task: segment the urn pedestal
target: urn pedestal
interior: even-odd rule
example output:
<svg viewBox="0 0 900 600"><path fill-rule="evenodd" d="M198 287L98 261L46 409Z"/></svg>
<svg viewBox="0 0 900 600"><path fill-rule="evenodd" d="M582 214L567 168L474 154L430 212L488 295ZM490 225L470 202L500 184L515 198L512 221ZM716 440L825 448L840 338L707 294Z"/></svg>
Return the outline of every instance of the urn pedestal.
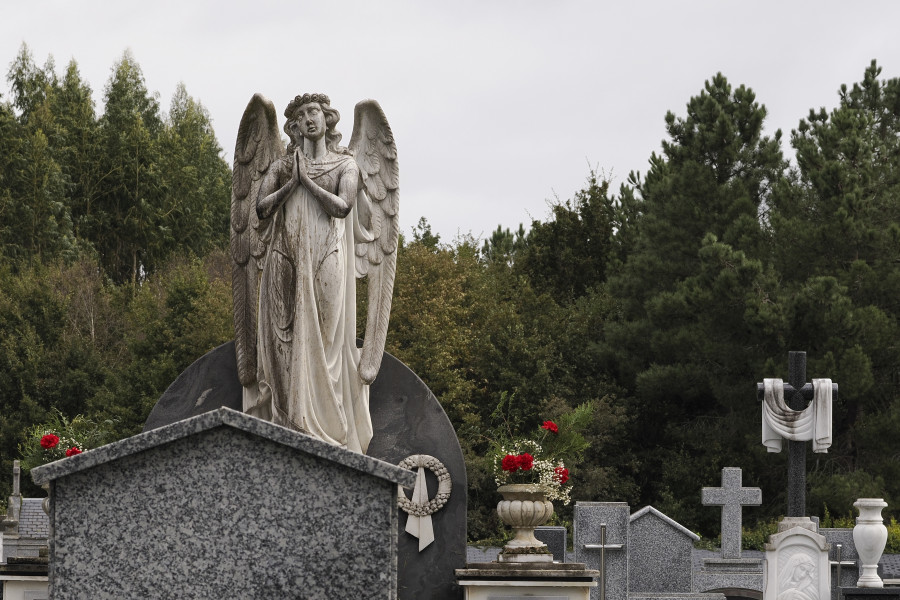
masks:
<svg viewBox="0 0 900 600"><path fill-rule="evenodd" d="M553 504L546 497L540 486L532 484L508 484L497 488L504 498L498 505L497 511L501 520L515 530L515 537L506 544L498 557L499 562L552 562L553 558L547 546L536 538L534 534L535 527L542 525L547 522L553 513Z"/></svg>
<svg viewBox="0 0 900 600"><path fill-rule="evenodd" d="M877 566L885 548L887 537L887 531L880 511L888 505L882 498L860 498L853 504L860 512L856 525L853 530L853 537L856 548L859 555L862 573L857 583L857 587L864 588L884 588L883 582L877 573Z"/></svg>

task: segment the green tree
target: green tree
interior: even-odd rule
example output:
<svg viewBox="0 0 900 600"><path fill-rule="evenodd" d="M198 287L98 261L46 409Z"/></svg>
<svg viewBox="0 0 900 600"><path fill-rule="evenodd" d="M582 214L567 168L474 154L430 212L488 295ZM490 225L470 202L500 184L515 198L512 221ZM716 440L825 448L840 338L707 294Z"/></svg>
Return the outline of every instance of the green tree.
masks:
<svg viewBox="0 0 900 600"><path fill-rule="evenodd" d="M884 423L892 423L900 405L897 374L900 370L900 347L895 343L900 335L900 115L900 79L879 80L880 68L874 60L857 84L840 86L838 106L829 112L824 109L811 111L792 134L792 144L796 150L797 164L793 185L780 188L773 196L769 219L774 237L778 269L783 275L791 318L790 343L811 353L810 370L840 382L839 402L834 409L834 445L828 456L816 461L818 485L812 489L810 502L821 506L834 500L823 490L846 488L846 482L894 472L895 453L884 452ZM885 495L900 497L900 487L893 478L885 476ZM867 470L867 476L855 472L859 469ZM830 504L829 508L836 511L844 509Z"/></svg>
<svg viewBox="0 0 900 600"><path fill-rule="evenodd" d="M492 233L490 238L484 241L482 248L482 255L487 262L502 262L510 265L514 263L519 252L524 248L527 235L525 231L524 226L520 223L518 230L514 233L508 228L504 229L503 227L498 225L497 229Z"/></svg>
<svg viewBox="0 0 900 600"><path fill-rule="evenodd" d="M780 131L772 139L763 135L765 108L757 103L754 93L743 85L735 89L718 73L688 103L685 118L668 113L662 155L653 154L646 178L632 176L636 194L622 193L614 217L626 237L612 254L618 260L620 249L632 249L606 287L622 312L604 328L605 353L600 362L627 391L634 420L631 432L634 457L640 465L639 483L643 502L652 502L678 520L712 526L714 521L682 498L693 498L701 487L716 479L722 461L744 456L748 442L742 434L757 406L734 389L751 389L769 355L778 352L777 333L784 320L777 295L778 277L768 264L767 238L759 218L774 185L782 180L786 164L780 151Z"/></svg>
<svg viewBox="0 0 900 600"><path fill-rule="evenodd" d="M202 105L189 96L183 84L179 84L175 92L161 138L161 166L165 189L164 220L173 252L188 250L200 257L213 247L226 243L229 229L231 184L231 174L213 130L208 112Z"/></svg>
<svg viewBox="0 0 900 600"><path fill-rule="evenodd" d="M16 118L11 105L6 102L0 102L0 252L5 258L21 254L20 239L17 233L17 222L15 215L18 209L21 180L20 175L23 169L25 139L26 135L24 129Z"/></svg>
<svg viewBox="0 0 900 600"><path fill-rule="evenodd" d="M74 241L70 212L66 200L67 179L59 162L56 149L61 131L52 111L52 102L58 87L53 60L49 58L43 70L36 66L27 47L23 45L7 76L13 91L13 104L19 112L18 120L22 128L13 138L15 157L7 163L5 182L8 196L3 209L11 225L5 246L7 256L27 259L44 256L51 258L73 249Z"/></svg>
<svg viewBox="0 0 900 600"><path fill-rule="evenodd" d="M176 257L146 279L128 302L123 340L127 350L127 360L103 396L95 399L90 415L117 419L122 425L122 430L130 435L139 432L156 402L172 382L193 362L214 348L233 338L229 256L225 250L216 250L203 259Z"/></svg>
<svg viewBox="0 0 900 600"><path fill-rule="evenodd" d="M57 265L46 266L35 264L12 271L8 265L0 266L0 458L0 467L8 473L23 431L29 426L47 420L53 408L70 415L86 412L91 395L104 383L106 363L90 344L83 344L69 333L69 300L59 287L65 270Z"/></svg>
<svg viewBox="0 0 900 600"><path fill-rule="evenodd" d="M50 107L59 131L59 137L56 143L55 154L66 178L67 190L67 203L72 220L74 234L81 239L81 243L94 245L97 231L96 204L103 180L99 126L95 111L91 87L81 79L76 62L72 60L68 65L64 76L51 98Z"/></svg>
<svg viewBox="0 0 900 600"><path fill-rule="evenodd" d="M584 188L576 193L574 198L552 204L550 217L544 222L535 220L516 258L516 266L527 273L532 283L538 290L550 293L559 303L566 303L583 294L590 288L605 281L607 268L612 253L613 237L614 204L608 193L609 182L599 178L596 172L592 170Z"/></svg>
<svg viewBox="0 0 900 600"><path fill-rule="evenodd" d="M146 274L158 266L166 251L167 233L162 218L162 181L159 139L163 126L156 98L148 94L140 67L127 51L114 68L105 90L105 110L100 122L102 188L97 199L95 244L107 273L117 282L131 281L133 286Z"/></svg>
<svg viewBox="0 0 900 600"><path fill-rule="evenodd" d="M22 122L27 124L36 113L40 113L45 108L46 104L58 83L55 71L55 64L51 56L46 62L44 68L38 67L28 46L23 43L7 74L7 79L11 86L12 92L12 103L18 111Z"/></svg>

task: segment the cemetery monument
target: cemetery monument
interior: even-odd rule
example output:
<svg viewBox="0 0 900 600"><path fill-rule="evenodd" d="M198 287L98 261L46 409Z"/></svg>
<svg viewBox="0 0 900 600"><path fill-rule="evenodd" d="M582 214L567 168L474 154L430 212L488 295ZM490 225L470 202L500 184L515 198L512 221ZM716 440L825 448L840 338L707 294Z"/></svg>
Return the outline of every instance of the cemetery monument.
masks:
<svg viewBox="0 0 900 600"><path fill-rule="evenodd" d="M782 380L771 378L757 384L757 397L763 404L762 442L770 452L781 452L783 439L788 440L788 494L787 517L806 517L806 455L805 442L812 441L814 452L825 453L831 444L831 423L832 403L837 402L838 386L829 379L816 379L810 384L806 383L806 352L789 352L789 383L785 384Z"/></svg>
<svg viewBox="0 0 900 600"><path fill-rule="evenodd" d="M254 95L242 116L236 143L233 175L231 248L238 375L244 387L244 410L249 414L313 436L328 443L364 453L373 435L369 407L369 388L380 368L390 312L399 232L397 150L389 124L377 102L368 100L357 103L353 131L348 149L337 145L342 136L335 128L341 116L325 94L297 95L285 109L284 132L291 138L286 152L282 145L273 103L259 94ZM361 352L356 345L356 277L368 276L368 311L365 340Z"/></svg>
<svg viewBox="0 0 900 600"><path fill-rule="evenodd" d="M819 533L817 525L806 514L806 442L811 440L814 452L825 453L831 444L831 425L832 403L838 387L828 379L814 379L811 385L806 383L806 352L789 352L789 385L777 378L769 378L757 385L757 393L763 403L762 418L762 442L770 452L780 452L783 438L789 441L788 492L787 516L778 524L778 532L772 535L766 545L765 578L765 598L779 600L801 599L806 600L825 600L831 597L831 569L829 554L831 548L824 535Z"/></svg>

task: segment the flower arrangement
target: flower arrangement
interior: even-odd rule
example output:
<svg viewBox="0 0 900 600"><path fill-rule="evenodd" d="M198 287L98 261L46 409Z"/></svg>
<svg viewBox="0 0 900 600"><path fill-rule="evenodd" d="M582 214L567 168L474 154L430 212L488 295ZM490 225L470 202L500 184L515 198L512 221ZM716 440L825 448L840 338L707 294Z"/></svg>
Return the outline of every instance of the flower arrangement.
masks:
<svg viewBox="0 0 900 600"><path fill-rule="evenodd" d="M538 485L548 500L559 500L567 505L571 500L572 484L570 480L569 466L574 467L582 458L588 443L581 433L592 420L594 407L592 403L586 403L560 416L557 421L545 420L531 437L515 436L508 429L492 442L490 454L495 481L498 486L520 483Z"/></svg>
<svg viewBox="0 0 900 600"><path fill-rule="evenodd" d="M79 415L70 420L57 410L49 422L32 426L25 431L25 442L19 445L19 453L22 458L22 469L28 470L58 460L78 455L86 450L97 447L115 439L114 427L116 423L112 421L96 422Z"/></svg>

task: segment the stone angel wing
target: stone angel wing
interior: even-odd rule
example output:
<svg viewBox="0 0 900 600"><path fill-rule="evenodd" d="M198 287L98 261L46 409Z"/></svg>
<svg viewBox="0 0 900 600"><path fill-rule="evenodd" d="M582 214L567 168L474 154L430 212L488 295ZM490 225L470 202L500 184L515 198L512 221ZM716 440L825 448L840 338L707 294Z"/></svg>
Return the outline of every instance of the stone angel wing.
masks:
<svg viewBox="0 0 900 600"><path fill-rule="evenodd" d="M358 374L365 383L372 383L380 369L388 326L393 291L399 234L398 206L399 202L399 171L396 146L390 126L379 104L373 100L363 100L355 106L354 125L349 148L359 167L361 180L357 201L357 217L354 226L357 277L368 277L368 308L365 333Z"/></svg>
<svg viewBox="0 0 900 600"><path fill-rule="evenodd" d="M235 346L239 380L245 386L256 382L257 338L257 319L260 265L259 261L265 251L264 231L267 223L260 223L256 211L257 197L264 173L274 161L285 153L277 123L277 113L272 102L260 94L255 94L247 105L239 126L234 155L231 212L231 232L230 243L232 262L233 314L235 330Z"/></svg>

